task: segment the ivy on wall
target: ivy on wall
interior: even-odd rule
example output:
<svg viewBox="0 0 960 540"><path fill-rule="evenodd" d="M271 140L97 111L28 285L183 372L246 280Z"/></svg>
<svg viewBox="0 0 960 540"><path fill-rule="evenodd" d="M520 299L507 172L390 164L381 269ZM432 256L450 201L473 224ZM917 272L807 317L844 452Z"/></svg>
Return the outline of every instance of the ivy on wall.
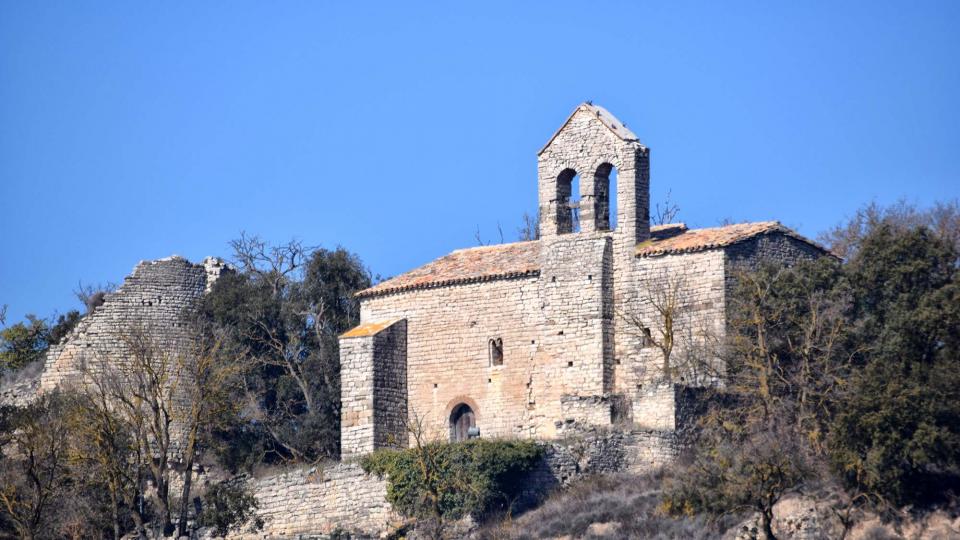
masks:
<svg viewBox="0 0 960 540"><path fill-rule="evenodd" d="M403 450L380 450L363 457L360 464L366 472L388 478L387 498L397 512L407 517L443 521L456 520L468 515L480 520L505 510L521 495L526 475L541 462L544 452L543 447L531 441L477 440L453 443L434 442Z"/></svg>

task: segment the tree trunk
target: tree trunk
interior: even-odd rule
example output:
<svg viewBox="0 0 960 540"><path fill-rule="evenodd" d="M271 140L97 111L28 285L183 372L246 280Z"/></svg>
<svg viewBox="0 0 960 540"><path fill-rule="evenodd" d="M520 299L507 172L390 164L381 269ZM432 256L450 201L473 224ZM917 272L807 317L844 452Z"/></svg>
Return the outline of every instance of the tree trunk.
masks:
<svg viewBox="0 0 960 540"><path fill-rule="evenodd" d="M192 477L192 473L193 455L187 457L183 489L181 496L181 505L179 519L177 527L177 537L187 536L186 528L187 530L188 506L191 491Z"/></svg>
<svg viewBox="0 0 960 540"><path fill-rule="evenodd" d="M119 504L118 496L115 483L111 481L111 491L110 495L111 503L111 510L113 534L114 540L120 540L120 527Z"/></svg>
<svg viewBox="0 0 960 540"><path fill-rule="evenodd" d="M762 511L761 513L763 530L766 536L767 540L777 540L773 532L772 527L772 507L771 509Z"/></svg>
<svg viewBox="0 0 960 540"><path fill-rule="evenodd" d="M193 429L186 449L184 455L185 463L184 480L180 502L180 513L177 528L177 537L187 536L186 527L187 529L188 506L192 483L192 468L195 452L197 435L196 431L199 419L195 417Z"/></svg>

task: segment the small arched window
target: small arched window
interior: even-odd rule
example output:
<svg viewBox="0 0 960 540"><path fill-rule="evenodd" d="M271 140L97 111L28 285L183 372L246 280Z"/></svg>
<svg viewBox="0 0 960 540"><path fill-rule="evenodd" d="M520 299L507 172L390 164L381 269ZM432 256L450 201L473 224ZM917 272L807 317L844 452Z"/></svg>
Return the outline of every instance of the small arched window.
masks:
<svg viewBox="0 0 960 540"><path fill-rule="evenodd" d="M490 366L499 366L503 365L503 345L502 338L491 338L488 343Z"/></svg>

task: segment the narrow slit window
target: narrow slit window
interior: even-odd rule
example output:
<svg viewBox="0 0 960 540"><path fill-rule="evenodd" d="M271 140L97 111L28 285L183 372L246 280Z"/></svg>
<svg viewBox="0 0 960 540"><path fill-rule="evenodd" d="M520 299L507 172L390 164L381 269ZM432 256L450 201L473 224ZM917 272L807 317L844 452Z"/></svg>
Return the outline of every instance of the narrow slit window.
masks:
<svg viewBox="0 0 960 540"><path fill-rule="evenodd" d="M503 344L501 338L494 338L489 340L489 344L490 366L499 366L503 365Z"/></svg>
<svg viewBox="0 0 960 540"><path fill-rule="evenodd" d="M654 346L651 331L648 327L642 328L643 335L641 341L641 348L648 348Z"/></svg>

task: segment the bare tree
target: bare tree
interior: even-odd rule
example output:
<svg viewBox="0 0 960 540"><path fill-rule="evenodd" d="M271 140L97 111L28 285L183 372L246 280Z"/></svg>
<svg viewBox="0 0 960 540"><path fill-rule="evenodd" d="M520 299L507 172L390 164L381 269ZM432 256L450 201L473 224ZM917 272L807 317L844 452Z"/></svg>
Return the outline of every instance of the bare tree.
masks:
<svg viewBox="0 0 960 540"><path fill-rule="evenodd" d="M242 367L241 363L224 363L221 353L223 339L210 330L198 329L193 341L191 354L181 360L183 365L178 367L187 375L184 379L184 402L181 406L183 410L184 436L182 457L184 477L180 499L180 512L177 527L177 537L188 536L187 526L189 503L191 495L193 474L193 466L203 432L213 426L228 411L232 411L236 406L230 402L227 389L241 372Z"/></svg>
<svg viewBox="0 0 960 540"><path fill-rule="evenodd" d="M418 467L422 478L426 480L423 485L424 499L420 512L422 516L426 518L420 526L429 537L439 540L443 537L445 522L441 503L445 488L442 484L443 477L440 473L442 466L440 449L435 440L431 441L428 437L423 417L413 411L411 415L406 421L406 430L413 440L413 449Z"/></svg>
<svg viewBox="0 0 960 540"><path fill-rule="evenodd" d="M814 451L823 452L825 421L831 416L830 405L844 389L854 357L863 352L862 348L850 347L846 340L849 330L849 321L845 314L851 300L839 290L828 290L802 279L803 274L794 269L768 266L756 272L737 272L738 294L732 296L728 340L731 368L728 379L729 390L752 398L744 402L755 409L747 412L752 416L765 417L774 413L789 418L793 429L810 443ZM803 266L808 274L815 275L810 266ZM785 299L784 290L791 294ZM818 264L831 264L829 260Z"/></svg>
<svg viewBox="0 0 960 540"><path fill-rule="evenodd" d="M674 223L680 211L680 206L671 200L671 191L668 191L664 202L655 204L654 210L651 216L651 225L664 225Z"/></svg>
<svg viewBox="0 0 960 540"><path fill-rule="evenodd" d="M6 316L8 308L8 305L4 304L0 306L0 325L5 325L6 323Z"/></svg>
<svg viewBox="0 0 960 540"><path fill-rule="evenodd" d="M690 284L681 269L663 269L653 272L645 278L638 304L632 309L624 309L618 315L627 323L626 327L641 348L652 347L657 349L661 363L653 380L669 383L683 381L692 383L718 380L721 370L718 360L722 340L711 319L698 313L700 306L695 305ZM651 375L644 371L643 376Z"/></svg>
<svg viewBox="0 0 960 540"><path fill-rule="evenodd" d="M532 216L525 211L522 217L522 223L518 230L518 241L525 241L538 240L540 237L539 220L540 222L539 209L535 216Z"/></svg>
<svg viewBox="0 0 960 540"><path fill-rule="evenodd" d="M0 509L13 526L20 538L31 539L43 536L52 526L57 514L53 505L63 490L62 477L66 471L68 459L67 447L68 431L62 414L61 399L59 395L45 395L18 414L8 439L5 443L5 451L13 453L12 462L3 463L0 469Z"/></svg>
<svg viewBox="0 0 960 540"><path fill-rule="evenodd" d="M704 510L716 514L746 510L758 511L766 537L773 538L772 521L774 505L786 494L800 489L803 483L826 473L824 434L834 412L837 397L849 380L849 368L855 351L846 340L850 320L845 315L849 301L834 261L826 258L788 268L775 264L763 264L757 270L736 272L734 292L729 296L725 351L726 386L700 421L696 452L691 465L666 488L671 507ZM848 528L854 501L863 497L852 494L837 515Z"/></svg>
<svg viewBox="0 0 960 540"><path fill-rule="evenodd" d="M73 291L75 296L86 308L87 313L91 313L98 307L103 304L106 295L116 290L118 286L113 282L90 284L84 285L81 280Z"/></svg>
<svg viewBox="0 0 960 540"><path fill-rule="evenodd" d="M487 242L483 240L480 231L479 224L476 229L474 237L476 241L479 246L483 246L492 245L494 242ZM502 228L498 221L497 227L500 241L501 244L505 242L505 240Z"/></svg>
<svg viewBox="0 0 960 540"><path fill-rule="evenodd" d="M886 224L898 230L914 229L923 226L952 245L960 253L960 201L956 199L945 202L937 202L929 208L919 208L903 199L887 207L875 203L871 203L857 210L852 218L818 235L818 240L830 248L836 254L847 261L857 253L864 238L879 225Z"/></svg>
<svg viewBox="0 0 960 540"><path fill-rule="evenodd" d="M189 503L192 491L192 471L202 435L225 410L235 406L227 398L227 389L240 368L238 363L223 363L220 353L221 340L197 330L189 349L170 351L155 340L156 333L141 325L130 325L119 333L122 352L100 350L91 358L84 358L80 365L84 376L78 390L72 425L78 435L73 453L77 461L84 463L105 486L111 503L114 538L122 536L122 524L128 514L139 537L145 537L150 519L147 503L152 500L157 506L156 516L165 535L172 532L171 476L177 464L182 465L184 477L179 497L178 536L186 535Z"/></svg>
<svg viewBox="0 0 960 540"><path fill-rule="evenodd" d="M178 403L182 395L182 388L188 375L182 351L169 350L157 342L155 330L141 324L131 324L117 332L121 347L114 351L100 350L87 364L85 382L88 402L96 408L95 413L102 428L106 429L110 415L115 415L123 425L115 428L125 430L131 439L129 458L132 462L132 473L116 470L109 473L117 475L114 481L119 491L122 475L133 485L133 506L142 507L146 499L148 484L154 489L160 527L165 535L173 532L170 504L170 461L180 442L179 431L183 426ZM138 509L131 512L142 535L143 529L143 512ZM105 453L104 458L116 449L100 448L96 451Z"/></svg>
<svg viewBox="0 0 960 540"><path fill-rule="evenodd" d="M293 285L302 278L303 270L310 254L315 248L305 246L300 241L292 240L285 244L271 246L257 236L251 236L241 233L241 238L231 241L236 263L241 270L258 281L269 285L274 299L279 302L293 293ZM316 411L313 389L303 368L303 360L311 348L304 336L286 331L285 326L272 324L271 320L251 315L247 334L243 337L249 342L257 343L264 350L262 355L249 350L242 353L252 367L258 366L280 368L288 374L300 390L307 411L312 414ZM262 425L274 441L296 459L301 461L306 458L295 445L288 443L270 421L263 421ZM270 413L259 406L259 400L252 388L248 393L249 402L255 405L253 413L260 420L269 420ZM281 410L280 415L293 416L294 412ZM292 404L280 404L287 408Z"/></svg>
<svg viewBox="0 0 960 540"><path fill-rule="evenodd" d="M141 538L146 536L145 528L147 519L143 504L146 482L145 469L149 454L144 455L135 435L143 416L139 414L132 418L117 407L115 396L123 391L124 377L118 377L107 359L100 356L81 363L83 381L77 393L77 406L73 409L71 430L75 432L73 454L78 464L84 465L92 477L105 484L111 505L111 516L114 540L119 540L123 533L122 524L127 514L133 522L136 534Z"/></svg>
<svg viewBox="0 0 960 540"><path fill-rule="evenodd" d="M243 272L256 276L264 282L270 284L274 295L280 295L292 280L296 279L310 254L314 251L314 247L306 246L298 240L291 240L285 244L271 245L256 235L251 236L242 231L240 238L231 241L230 245L234 252L234 259L237 265Z"/></svg>

